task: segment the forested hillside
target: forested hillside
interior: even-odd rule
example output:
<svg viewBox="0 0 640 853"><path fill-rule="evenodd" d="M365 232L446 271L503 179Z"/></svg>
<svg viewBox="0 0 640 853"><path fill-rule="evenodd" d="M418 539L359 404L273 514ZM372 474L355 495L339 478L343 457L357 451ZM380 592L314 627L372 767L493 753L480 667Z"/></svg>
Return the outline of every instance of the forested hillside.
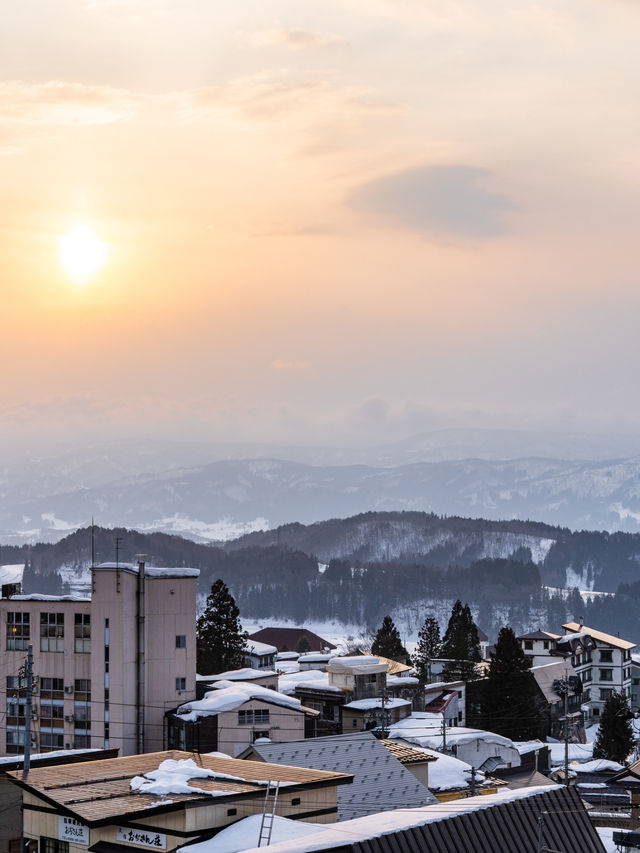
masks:
<svg viewBox="0 0 640 853"><path fill-rule="evenodd" d="M334 619L370 630L388 612L404 613L407 624L429 607L435 610L460 596L471 603L483 629L492 637L507 621L519 630L537 626L557 629L565 619L583 616L588 623L606 630L619 630L633 640L639 632L636 615L640 597L640 535L575 532L531 522L491 522L413 513L373 513L309 525L288 525L272 532L247 536L223 546L211 546L163 534L145 534L124 529L94 529L95 561L114 561L116 537L120 538L119 558L124 562L136 561L142 554L149 564L200 568L200 592L205 593L216 578L222 578L230 587L245 617L301 621ZM91 560L91 531L87 527L54 544L0 547L0 563L28 562L24 591L55 591L62 583L55 573L62 571L63 577L86 573ZM581 596L575 586L610 594Z"/></svg>

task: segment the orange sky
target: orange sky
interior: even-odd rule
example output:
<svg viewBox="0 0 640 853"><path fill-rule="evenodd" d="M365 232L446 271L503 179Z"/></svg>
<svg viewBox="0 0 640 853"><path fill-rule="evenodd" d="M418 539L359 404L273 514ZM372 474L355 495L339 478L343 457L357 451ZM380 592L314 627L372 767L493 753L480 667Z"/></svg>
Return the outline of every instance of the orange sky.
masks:
<svg viewBox="0 0 640 853"><path fill-rule="evenodd" d="M6 8L0 30L0 227L4 320L0 343L3 371L1 420L6 437L127 433L304 442L376 442L443 425L634 429L640 420L636 390L640 125L640 8L626 0L568 0L564 3L457 0L241 0L237 4L159 0L32 0ZM82 221L110 246L108 262L94 280L78 286L59 265L57 239Z"/></svg>

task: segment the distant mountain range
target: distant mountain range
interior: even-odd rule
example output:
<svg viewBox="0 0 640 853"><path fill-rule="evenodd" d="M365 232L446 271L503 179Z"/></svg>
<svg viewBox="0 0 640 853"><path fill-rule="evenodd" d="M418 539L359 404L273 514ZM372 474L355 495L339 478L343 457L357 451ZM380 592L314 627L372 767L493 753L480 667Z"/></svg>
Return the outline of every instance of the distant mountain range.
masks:
<svg viewBox="0 0 640 853"><path fill-rule="evenodd" d="M15 462L0 470L0 542L56 541L71 530L87 525L93 516L101 525L174 533L203 542L230 539L250 531L271 528L291 522L307 523L370 511L414 510L491 519L531 519L576 529L640 532L640 438L483 430L450 430L418 436L378 448L349 449L166 443L143 444L132 442L70 451L61 455ZM601 459L615 450L635 453L624 458ZM229 458L244 452L244 458Z"/></svg>

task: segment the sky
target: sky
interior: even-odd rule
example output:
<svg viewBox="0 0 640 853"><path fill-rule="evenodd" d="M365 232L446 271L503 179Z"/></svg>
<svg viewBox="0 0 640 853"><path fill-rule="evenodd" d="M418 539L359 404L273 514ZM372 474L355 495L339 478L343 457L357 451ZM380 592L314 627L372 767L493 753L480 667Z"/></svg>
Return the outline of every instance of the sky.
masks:
<svg viewBox="0 0 640 853"><path fill-rule="evenodd" d="M0 251L4 297L0 353L3 363L0 414L4 442L126 436L368 445L439 427L462 426L630 432L640 426L637 244L640 207L640 7L629 0L483 0L178 0L32 0L4 6L0 28ZM59 261L59 240L82 223L106 244L106 263L93 277L80 282Z"/></svg>

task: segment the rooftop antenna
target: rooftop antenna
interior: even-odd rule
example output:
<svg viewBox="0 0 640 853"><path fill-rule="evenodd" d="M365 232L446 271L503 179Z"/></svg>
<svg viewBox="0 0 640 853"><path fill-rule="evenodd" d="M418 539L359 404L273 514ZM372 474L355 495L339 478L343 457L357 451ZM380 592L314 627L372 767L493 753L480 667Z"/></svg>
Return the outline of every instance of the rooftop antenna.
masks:
<svg viewBox="0 0 640 853"><path fill-rule="evenodd" d="M119 559L119 552L120 542L122 541L122 537L115 537L116 551L116 591L120 593L120 582Z"/></svg>
<svg viewBox="0 0 640 853"><path fill-rule="evenodd" d="M95 529L94 518L92 515L91 526L91 567L93 568L95 564Z"/></svg>

